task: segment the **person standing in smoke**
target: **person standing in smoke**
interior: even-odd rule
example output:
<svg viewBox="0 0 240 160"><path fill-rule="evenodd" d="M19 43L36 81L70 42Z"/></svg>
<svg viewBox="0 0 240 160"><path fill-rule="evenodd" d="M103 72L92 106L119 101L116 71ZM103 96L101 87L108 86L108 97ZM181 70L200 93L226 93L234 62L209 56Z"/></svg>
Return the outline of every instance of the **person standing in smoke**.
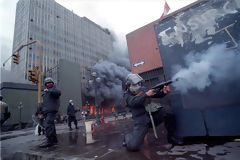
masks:
<svg viewBox="0 0 240 160"><path fill-rule="evenodd" d="M55 124L54 121L56 117L56 113L57 113L60 106L60 101L61 91L57 89L52 78L51 77L47 77L44 81L45 88L43 94L42 93L43 101L41 108L42 106L42 111L45 121L44 119L43 125L45 129L46 142L45 142L39 146L41 148L50 147L58 143L56 132Z"/></svg>
<svg viewBox="0 0 240 160"><path fill-rule="evenodd" d="M75 110L73 101L71 100L69 100L69 104L67 108L68 122L69 129L72 130L71 123L74 122L76 130L77 128L78 130L77 124L77 120L75 114L78 110Z"/></svg>
<svg viewBox="0 0 240 160"><path fill-rule="evenodd" d="M170 92L169 86L165 86L161 91L157 91L153 89L147 90L140 83L144 80L137 74L128 74L126 81L126 90L124 94L124 99L132 114L132 117L134 121L134 127L132 132L125 135L124 137L123 146L127 148L128 151L138 151L143 143L144 142L144 138L148 131L148 129L152 127L150 116L146 108L151 100L151 98L159 98L163 97ZM172 113L166 112L163 107L156 107L157 109L152 112L152 116L155 124L157 126L164 121L165 122L165 126L168 132L167 138L169 143L180 145L184 142L180 139L175 136L175 119Z"/></svg>

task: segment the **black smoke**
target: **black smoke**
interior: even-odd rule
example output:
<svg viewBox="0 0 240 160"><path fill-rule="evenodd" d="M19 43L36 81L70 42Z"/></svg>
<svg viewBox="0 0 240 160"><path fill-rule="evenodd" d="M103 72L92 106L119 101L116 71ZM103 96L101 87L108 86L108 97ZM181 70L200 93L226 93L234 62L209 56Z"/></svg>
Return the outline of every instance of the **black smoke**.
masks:
<svg viewBox="0 0 240 160"><path fill-rule="evenodd" d="M125 80L126 76L130 73L125 67L118 65L117 64L107 60L103 60L105 61L100 61L95 65L93 66L92 70L96 72L97 72L97 77L101 78L100 79L100 81L96 83L97 93L97 98L98 104L100 104L105 100L111 100L116 104L122 103L121 102L123 95L123 93L122 86ZM93 97L95 97L94 85L91 85L88 93Z"/></svg>
<svg viewBox="0 0 240 160"><path fill-rule="evenodd" d="M91 70L97 72L97 77L101 78L100 79L100 83L96 83L97 93L97 98L98 104L100 104L105 100L114 101L112 102L116 104L120 104L122 103L123 93L123 84L125 80L125 79L130 72L130 63L128 57L127 50L126 46L122 45L114 34L113 35L114 40L113 47L113 53L109 55L107 59L105 60L101 60L92 67ZM89 89L87 94L93 97L95 97L94 85L90 85Z"/></svg>

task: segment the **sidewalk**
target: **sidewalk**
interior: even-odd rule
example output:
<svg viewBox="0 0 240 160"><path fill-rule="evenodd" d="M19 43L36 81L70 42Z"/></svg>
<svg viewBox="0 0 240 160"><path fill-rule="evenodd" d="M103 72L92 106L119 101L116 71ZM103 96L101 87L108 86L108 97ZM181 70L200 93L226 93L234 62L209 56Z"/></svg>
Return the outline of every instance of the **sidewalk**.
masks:
<svg viewBox="0 0 240 160"><path fill-rule="evenodd" d="M229 138L213 139L205 139L198 138L188 139L186 145L182 146L172 146L166 142L166 133L162 125L158 129L160 139L155 140L151 130L148 135L140 152L128 152L121 145L123 134L129 132L132 127L132 119L122 119L115 121L114 118L106 118L107 123L97 128L93 138L95 143L90 144L86 144L87 138L83 124L80 124L80 128L77 130L69 131L67 125L57 125L57 131L59 144L50 148L41 149L37 147L44 139L44 136L35 136L30 130L25 132L31 134L24 135L23 131L14 134L12 132L13 137L1 141L1 156L3 160L14 159L19 160L23 159L34 160L85 160L161 160L206 160L204 159L211 160L211 159L218 160L239 160L240 154L240 142L236 142Z"/></svg>

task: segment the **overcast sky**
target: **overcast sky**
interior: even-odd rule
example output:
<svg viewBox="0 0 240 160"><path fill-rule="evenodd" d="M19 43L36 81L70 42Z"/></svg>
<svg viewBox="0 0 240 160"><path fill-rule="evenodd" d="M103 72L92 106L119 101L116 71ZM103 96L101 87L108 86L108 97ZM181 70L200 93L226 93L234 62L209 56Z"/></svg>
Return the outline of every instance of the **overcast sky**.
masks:
<svg viewBox="0 0 240 160"><path fill-rule="evenodd" d="M115 32L122 46L126 45L125 35L159 18L163 11L164 4L164 0L56 0L58 3L82 17L84 16L87 17L94 22ZM10 56L12 52L12 47L14 27L15 17L16 4L18 0L0 0L0 15L1 31L0 35L1 59L1 67L3 62ZM197 0L166 0L170 7L170 13L189 4Z"/></svg>

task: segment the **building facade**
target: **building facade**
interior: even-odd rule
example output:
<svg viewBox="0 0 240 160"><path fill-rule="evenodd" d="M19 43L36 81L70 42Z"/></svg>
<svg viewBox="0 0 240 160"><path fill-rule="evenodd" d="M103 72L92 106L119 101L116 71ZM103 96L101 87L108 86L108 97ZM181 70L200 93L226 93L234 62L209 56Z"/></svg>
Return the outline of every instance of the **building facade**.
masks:
<svg viewBox="0 0 240 160"><path fill-rule="evenodd" d="M8 124L16 124L20 121L26 124L32 123L32 115L36 112L38 104L37 101L37 95L38 89L36 85L10 82L2 82L0 85L0 92L3 97L5 102L9 105L9 111L11 112L11 116L7 123ZM78 64L66 60L60 59L58 67L58 89L61 90L60 102L60 106L58 114L62 116L67 115L67 107L69 103L69 100L73 100L76 109L81 109L82 103L81 83L79 83L81 69L78 66ZM78 119L80 116L80 112L75 113ZM22 108L20 110L19 105L22 104ZM72 75L72 72L77 73Z"/></svg>
<svg viewBox="0 0 240 160"><path fill-rule="evenodd" d="M38 66L41 56L43 61L42 65L42 69L46 75L59 65L59 59L64 59L78 64L81 69L81 77L87 77L85 69L95 64L98 60L106 58L113 50L113 39L111 34L108 29L103 28L85 17L81 17L52 0L19 0L17 4L16 13L13 47L13 52L21 45L36 40L40 41L41 45L37 43L25 47L20 50L20 63L17 65L12 62L11 69L17 73L17 79L24 79L27 83L28 75L28 70L34 69L33 67ZM59 75L55 73L53 78L57 80Z"/></svg>
<svg viewBox="0 0 240 160"><path fill-rule="evenodd" d="M8 104L8 109L11 114L11 117L7 120L5 124L7 125L12 124L16 124L20 122L25 123L32 123L32 115L34 115L37 109L37 86L35 85L18 83L6 82L2 82L0 86L1 95L3 96L4 100L4 102Z"/></svg>
<svg viewBox="0 0 240 160"><path fill-rule="evenodd" d="M150 23L126 35L128 50L131 67L131 71L138 74L142 76L147 86L151 86L154 85L160 81L162 81L166 78L164 78L163 65L158 46L154 27L158 22L158 20L155 21Z"/></svg>

